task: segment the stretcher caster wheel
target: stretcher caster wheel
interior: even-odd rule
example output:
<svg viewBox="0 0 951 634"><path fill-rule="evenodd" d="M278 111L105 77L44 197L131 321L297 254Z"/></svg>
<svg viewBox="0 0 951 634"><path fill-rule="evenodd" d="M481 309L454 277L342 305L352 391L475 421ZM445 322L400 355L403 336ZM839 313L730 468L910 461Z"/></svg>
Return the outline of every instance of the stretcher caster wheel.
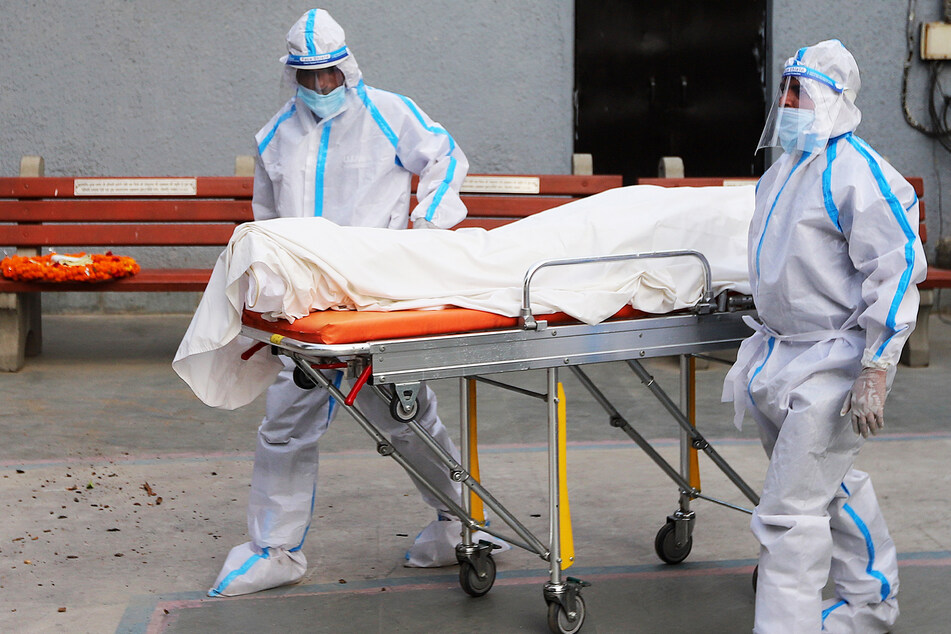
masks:
<svg viewBox="0 0 951 634"><path fill-rule="evenodd" d="M575 609L574 615L570 615L560 603L551 601L548 605L548 623L550 631L556 634L573 634L579 631L582 627L585 616L585 605L583 599L579 594L574 597Z"/></svg>
<svg viewBox="0 0 951 634"><path fill-rule="evenodd" d="M414 400L409 410L406 410L403 406L400 399L395 396L390 403L390 412L392 417L397 421L405 423L414 419L418 413L419 408L419 404L418 400Z"/></svg>
<svg viewBox="0 0 951 634"><path fill-rule="evenodd" d="M661 560L668 564L678 564L685 560L689 554L692 548L692 536L688 536L681 544L677 544L676 527L676 523L672 521L668 521L658 532L655 539L655 552Z"/></svg>
<svg viewBox="0 0 951 634"><path fill-rule="evenodd" d="M293 374L293 380L296 386L304 390L310 390L318 386L300 367L295 367Z"/></svg>
<svg viewBox="0 0 951 634"><path fill-rule="evenodd" d="M486 556L483 560L484 572L480 575L475 565L468 561L464 561L460 562L459 574L459 581L462 588L469 596L478 597L485 595L492 587L496 578L496 565L492 556Z"/></svg>

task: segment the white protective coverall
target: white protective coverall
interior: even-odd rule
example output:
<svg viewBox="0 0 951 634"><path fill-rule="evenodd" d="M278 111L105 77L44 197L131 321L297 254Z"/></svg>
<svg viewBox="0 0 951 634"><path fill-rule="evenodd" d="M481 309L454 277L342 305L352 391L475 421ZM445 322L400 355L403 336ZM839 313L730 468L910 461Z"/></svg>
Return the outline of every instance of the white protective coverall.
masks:
<svg viewBox="0 0 951 634"><path fill-rule="evenodd" d="M753 416L770 460L762 494L751 521L752 531L761 544L754 627L755 633L886 632L898 616L896 552L867 474L852 468L864 440L840 411L863 367L886 369L889 387L902 347L914 327L918 301L916 283L925 278L925 257L917 234L918 202L912 187L883 159L853 132L861 117L853 102L859 87L858 69L850 53L837 40L802 49L786 65L815 70L844 86L837 109L815 109L816 127L829 129L828 140L812 152L794 149L783 154L758 182L755 209L749 232L749 267L752 290L761 325L744 341L724 386L724 400L735 400L738 426L746 408ZM801 87L813 94L830 88L800 75ZM823 602L821 593L831 573L836 595Z"/></svg>
<svg viewBox="0 0 951 634"><path fill-rule="evenodd" d="M403 229L410 218L415 226L450 228L468 213L457 192L468 170L468 160L449 134L406 97L365 86L356 61L345 45L344 31L325 10L314 9L303 15L288 33L284 80L296 87L296 68L325 68L336 65L344 74L346 95L343 108L319 121L299 97L291 98L256 136L258 152L252 205L255 219L320 216L340 225ZM251 542L232 548L209 596L235 596L299 581L306 571L306 559L300 550L310 525L315 501L318 467L318 441L334 417L335 405L326 389L301 390L293 381L293 365L289 360L267 393L266 413L258 433L248 513ZM460 485L451 481L448 471L406 426L395 421L381 399L367 389L355 401L369 419L391 437L394 446L446 494L460 499ZM420 534L407 556L408 565L427 566L455 564L455 546L460 540L461 524L457 521L435 521ZM418 421L450 454L459 455L436 413L436 397L427 386L420 388ZM419 174L418 205L409 213L411 174ZM418 482L424 501L438 510L443 505ZM354 253L351 257L369 257L373 255ZM339 384L339 373L330 379Z"/></svg>

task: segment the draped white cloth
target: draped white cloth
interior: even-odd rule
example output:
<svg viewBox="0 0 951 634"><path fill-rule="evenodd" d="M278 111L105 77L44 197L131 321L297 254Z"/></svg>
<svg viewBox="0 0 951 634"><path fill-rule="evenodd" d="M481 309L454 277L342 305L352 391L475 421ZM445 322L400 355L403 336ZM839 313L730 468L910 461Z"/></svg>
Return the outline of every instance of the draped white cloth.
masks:
<svg viewBox="0 0 951 634"><path fill-rule="evenodd" d="M748 293L747 232L754 205L753 186L686 188L637 186L614 189L557 207L492 230L412 231L338 226L321 218L283 218L240 225L217 262L210 281L172 365L203 403L232 410L250 402L272 382L281 366L271 355L259 354L244 362L238 356L253 343L239 335L241 311L245 305L271 320L300 318L315 310L344 309L383 311L460 306L516 317L520 310L524 274L536 262L553 259L692 249L703 253L711 264L714 292L732 289ZM535 275L530 292L535 315L561 311L587 323L598 323L628 304L648 313L664 313L694 305L702 298L703 272L695 257L547 267Z"/></svg>

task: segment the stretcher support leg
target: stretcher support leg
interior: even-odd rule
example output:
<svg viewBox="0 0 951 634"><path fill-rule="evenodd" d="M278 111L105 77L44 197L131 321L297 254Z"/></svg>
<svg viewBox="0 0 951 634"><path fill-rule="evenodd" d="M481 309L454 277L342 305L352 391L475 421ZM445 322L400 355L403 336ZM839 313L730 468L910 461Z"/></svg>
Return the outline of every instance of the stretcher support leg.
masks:
<svg viewBox="0 0 951 634"><path fill-rule="evenodd" d="M459 573L460 585L470 596L481 596L488 592L494 582L496 574L496 567L491 555L493 544L483 541L477 544L473 543L473 530L468 523L463 523L462 543L456 546L456 554L460 567ZM460 446L462 468L478 481L480 476L479 471L476 402L476 380L460 377ZM481 498L474 494L470 487L466 487L463 493L462 504L466 515L482 526L486 523Z"/></svg>
<svg viewBox="0 0 951 634"><path fill-rule="evenodd" d="M551 555L549 559L550 579L543 589L543 594L548 606L548 623L551 631L557 633L578 632L581 628L585 615L585 605L580 593L581 589L589 584L573 577L563 578L562 571L573 563L573 551L568 503L565 461L566 457L564 393L558 381L558 368L548 368L547 373L547 395L549 434L549 494Z"/></svg>
<svg viewBox="0 0 951 634"><path fill-rule="evenodd" d="M690 483L654 449L644 437L632 427L581 368L580 366L571 366L571 369L581 383L608 414L610 425L623 431L637 446L643 450L668 477L676 483L681 490L686 490L693 494Z"/></svg>
<svg viewBox="0 0 951 634"><path fill-rule="evenodd" d="M359 409L346 403L346 395L321 373L312 368L310 364L297 355L290 356L304 374L317 384L328 390L332 397L346 409L357 422L377 444L377 450L380 455L391 457L406 470L409 475L421 483L454 514L461 518L465 516L460 504L446 495L418 472L415 468L363 414Z"/></svg>
<svg viewBox="0 0 951 634"><path fill-rule="evenodd" d="M442 447L414 420L404 422L422 442L446 465L453 480L459 482L479 496L483 502L520 536L527 544L516 541L498 534L493 529L477 524L459 504L454 502L449 509L456 516L471 530L481 530L538 554L545 558L548 552L544 545L513 516L458 462ZM379 386L374 385L373 389L382 400L387 401L392 397L385 394ZM427 481L427 488L434 489ZM413 472L414 477L419 477ZM354 412L359 411L353 408Z"/></svg>
<svg viewBox="0 0 951 634"><path fill-rule="evenodd" d="M550 546L550 584L555 585L562 584L561 573L561 553L560 534L561 528L560 501L562 484L560 480L559 461L559 430L557 422L557 368L549 368L547 372L547 389L548 423L549 493Z"/></svg>
<svg viewBox="0 0 951 634"><path fill-rule="evenodd" d="M352 404L348 404L346 396L325 377L298 355L290 355L299 369L313 381L326 389L376 442L379 454L392 457L412 476L445 505L446 509L461 520L463 524L471 530L481 530L529 551L534 552L544 559L548 559L550 551L529 530L510 513L475 479L414 420L406 421L408 426L447 467L451 477L476 493L492 511L518 534L525 541L521 542L499 534L489 528L478 525L461 505L461 501L451 499L419 473L411 463L395 449L386 437ZM384 394L379 386L373 385L372 390L386 402L392 402L397 397Z"/></svg>
<svg viewBox="0 0 951 634"><path fill-rule="evenodd" d="M696 449L702 450L754 505L759 503L758 495L732 468L697 430L693 428L684 415L677 406L654 380L639 361L633 360L625 361L645 385L663 405L690 438L692 446Z"/></svg>
<svg viewBox="0 0 951 634"><path fill-rule="evenodd" d="M691 440L696 433L695 406L695 364L689 355L679 355L680 375L681 413L686 412L686 421L690 427L682 426L680 437L680 474L690 485L687 489L681 488L679 499L679 508L667 518L668 524L673 524L673 550L678 558L682 552L685 559L692 546L692 532L695 521L695 514L690 508L691 501L700 492L699 469L697 462L697 450L692 445ZM667 553L661 549L663 560Z"/></svg>

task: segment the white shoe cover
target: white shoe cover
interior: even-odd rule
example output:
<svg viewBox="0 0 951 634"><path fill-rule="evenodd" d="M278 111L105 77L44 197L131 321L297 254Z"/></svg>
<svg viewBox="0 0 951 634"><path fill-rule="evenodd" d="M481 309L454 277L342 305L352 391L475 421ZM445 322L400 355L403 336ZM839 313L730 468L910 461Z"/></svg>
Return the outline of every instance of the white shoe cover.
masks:
<svg viewBox="0 0 951 634"><path fill-rule="evenodd" d="M457 519L437 519L432 522L421 531L417 537L414 544L406 554L406 567L419 567L423 568L448 566L457 564L456 551L456 545L461 543L462 525L461 521ZM473 543L478 543L481 539L500 546L492 552L499 553L512 549L510 545L505 541L481 531L473 533Z"/></svg>
<svg viewBox="0 0 951 634"><path fill-rule="evenodd" d="M858 605L852 605L840 599L831 599L823 602L823 612L822 631L837 634L850 634L858 632L865 634L886 634L898 619L899 611L897 599L893 597L882 602L874 604Z"/></svg>
<svg viewBox="0 0 951 634"><path fill-rule="evenodd" d="M259 548L250 542L235 547L230 551L213 587L208 592L209 597L242 595L301 581L307 569L306 557L299 551L293 552L278 548Z"/></svg>

